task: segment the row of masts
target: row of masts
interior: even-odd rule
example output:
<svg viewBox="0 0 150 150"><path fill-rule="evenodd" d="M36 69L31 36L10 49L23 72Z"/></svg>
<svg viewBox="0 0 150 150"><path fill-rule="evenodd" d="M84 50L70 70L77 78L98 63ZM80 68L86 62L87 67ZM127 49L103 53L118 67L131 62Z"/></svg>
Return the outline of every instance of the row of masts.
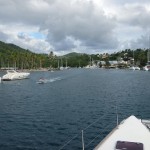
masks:
<svg viewBox="0 0 150 150"><path fill-rule="evenodd" d="M147 60L147 64L150 64L150 37L149 35L148 43L149 47L148 45L149 49L148 47Z"/></svg>
<svg viewBox="0 0 150 150"><path fill-rule="evenodd" d="M23 63L25 62L21 62L21 63L19 66L18 63L16 61L12 63L9 62L9 61L6 63L4 63L1 59L0 65L1 63L0 67L1 65L1 69L11 69L12 68L16 70L18 69L18 65L19 67L19 68L23 70L23 69L27 68L24 66L28 66ZM58 68L63 67L63 63L62 59L60 60L58 60L58 67L57 65ZM40 61L39 66L38 68L42 68L42 61ZM30 67L30 68L34 68L34 64L36 63L33 62ZM65 67L67 68L68 67L68 63L66 58L66 62L65 65L66 63Z"/></svg>
<svg viewBox="0 0 150 150"><path fill-rule="evenodd" d="M42 68L42 61L41 59L38 63L33 60L29 63L27 62L21 61L23 62L13 61L8 60L7 62L2 60L1 58L0 63L0 68L3 69L11 69L12 68L16 70L19 69L23 69L21 70L25 69L29 69Z"/></svg>
<svg viewBox="0 0 150 150"><path fill-rule="evenodd" d="M63 69L63 62L61 58L61 64L59 59L58 61L58 69ZM64 67L68 68L68 63L66 58L66 64L65 62L66 66Z"/></svg>

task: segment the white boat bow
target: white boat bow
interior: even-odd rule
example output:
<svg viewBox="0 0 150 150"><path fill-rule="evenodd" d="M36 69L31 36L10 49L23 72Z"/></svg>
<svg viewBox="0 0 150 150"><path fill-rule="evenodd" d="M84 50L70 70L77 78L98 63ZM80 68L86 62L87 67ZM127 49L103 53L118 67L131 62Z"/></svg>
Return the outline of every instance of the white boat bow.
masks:
<svg viewBox="0 0 150 150"><path fill-rule="evenodd" d="M142 122L142 120L140 119L138 119L134 116L130 116L130 117L123 121L107 136L100 142L94 150L150 150L150 121L148 120Z"/></svg>

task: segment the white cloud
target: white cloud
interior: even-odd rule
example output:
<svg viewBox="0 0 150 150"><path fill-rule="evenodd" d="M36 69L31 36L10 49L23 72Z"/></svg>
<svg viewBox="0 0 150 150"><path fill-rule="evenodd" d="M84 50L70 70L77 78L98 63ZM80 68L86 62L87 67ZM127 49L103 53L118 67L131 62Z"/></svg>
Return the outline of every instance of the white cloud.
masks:
<svg viewBox="0 0 150 150"><path fill-rule="evenodd" d="M140 48L147 47L146 43L145 43L149 29L150 21L150 4L149 0L142 0L144 1L136 0L125 0L127 1L121 0L71 0L28 0L24 1L16 0L6 0L4 1L0 0L0 40L7 42L11 42L20 46L24 48L32 50L35 52L40 52L47 53L52 50L57 54L62 54L74 51L78 52L95 53L106 51L112 51L124 49L129 48Z"/></svg>

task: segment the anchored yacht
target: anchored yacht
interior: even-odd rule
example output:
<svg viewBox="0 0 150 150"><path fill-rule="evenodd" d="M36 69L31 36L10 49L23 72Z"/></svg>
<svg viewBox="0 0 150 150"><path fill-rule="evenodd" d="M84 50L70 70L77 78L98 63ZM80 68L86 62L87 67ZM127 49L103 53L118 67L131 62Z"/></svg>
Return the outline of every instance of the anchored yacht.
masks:
<svg viewBox="0 0 150 150"><path fill-rule="evenodd" d="M29 78L27 77L31 74L30 73L24 72L19 72L15 70L7 70L7 74L5 74L2 78L3 81L8 81L15 80L24 79Z"/></svg>
<svg viewBox="0 0 150 150"><path fill-rule="evenodd" d="M143 68L144 71L150 71L150 61L148 61L146 66L144 67Z"/></svg>

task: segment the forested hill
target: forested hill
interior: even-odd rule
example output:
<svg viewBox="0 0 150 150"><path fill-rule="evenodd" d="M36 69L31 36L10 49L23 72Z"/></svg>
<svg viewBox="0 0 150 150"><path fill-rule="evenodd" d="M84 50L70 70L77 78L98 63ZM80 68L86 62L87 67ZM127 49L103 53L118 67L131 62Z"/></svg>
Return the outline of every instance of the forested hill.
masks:
<svg viewBox="0 0 150 150"><path fill-rule="evenodd" d="M63 56L57 56L53 54L53 52L48 53L50 54L40 54L34 53L29 50L27 50L13 44L3 43L5 42L0 41L0 68L17 67L15 68L22 69L30 69L49 68L57 68L59 63L60 66L66 66L66 62L67 60L67 65L71 67L77 67L81 66L81 67L85 66L89 64L90 58L88 54L77 53L73 52ZM100 58L95 58L98 59ZM94 55L93 56L94 58Z"/></svg>
<svg viewBox="0 0 150 150"><path fill-rule="evenodd" d="M110 54L107 53L103 54L91 54L91 55L83 53L75 53L75 52L67 54L63 56L55 56L52 51L48 54L38 54L22 48L13 44L8 44L1 41L0 42L0 68L17 67L15 68L22 69L30 69L49 68L57 68L58 64L62 66L66 66L66 64L71 67L77 67L81 66L82 67L87 65L91 63L92 60L95 64L99 61L103 61L107 62L113 60L119 60L123 59L123 60L127 61L133 58L134 56L134 62L140 66L144 66L147 62L147 58L148 50L139 49L133 50L128 49Z"/></svg>
<svg viewBox="0 0 150 150"><path fill-rule="evenodd" d="M31 50L26 50L16 45L2 42L1 40L0 43L0 68L11 67L17 67L19 69L28 69L35 68L44 67L48 66L48 55L46 54L37 54L33 52L29 51Z"/></svg>
<svg viewBox="0 0 150 150"><path fill-rule="evenodd" d="M74 52L70 53L69 53L63 56L64 57L68 58L73 57L77 57L83 55L83 53L79 53Z"/></svg>
<svg viewBox="0 0 150 150"><path fill-rule="evenodd" d="M0 53L8 53L10 51L15 53L16 52L28 52L26 51L31 52L28 50L26 50L20 47L10 43L9 45L9 43L5 43L1 41L0 42Z"/></svg>

